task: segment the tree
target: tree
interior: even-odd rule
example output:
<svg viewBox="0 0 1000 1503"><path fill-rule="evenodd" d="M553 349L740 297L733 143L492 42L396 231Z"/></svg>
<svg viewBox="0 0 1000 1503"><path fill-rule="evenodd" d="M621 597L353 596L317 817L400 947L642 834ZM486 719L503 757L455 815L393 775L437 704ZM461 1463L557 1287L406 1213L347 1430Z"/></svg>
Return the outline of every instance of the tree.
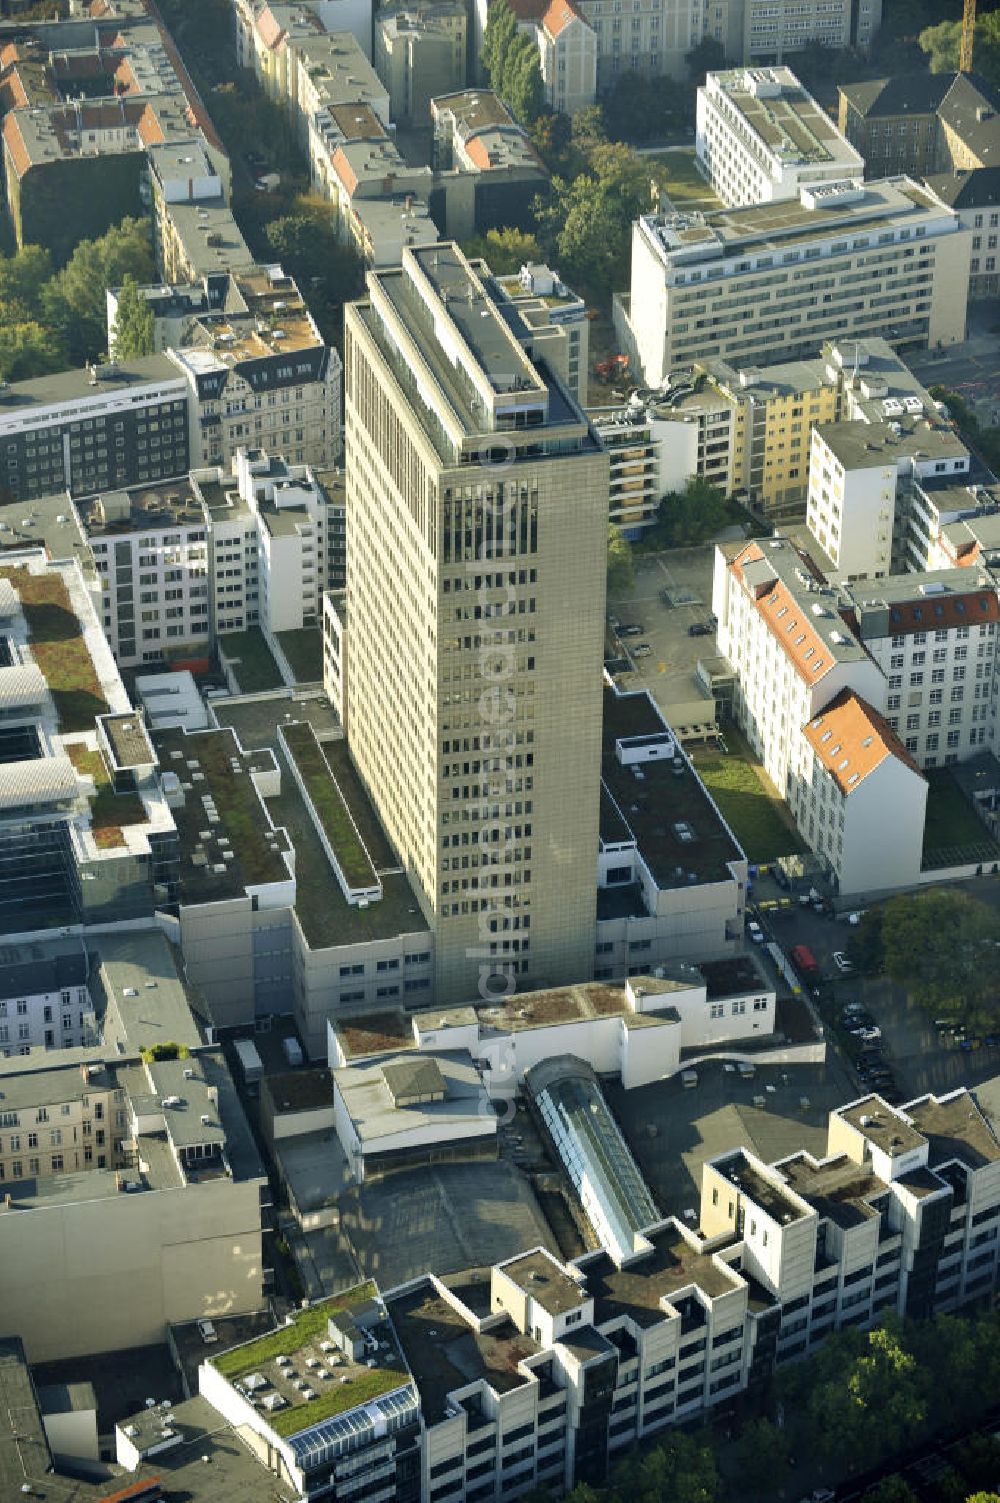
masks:
<svg viewBox="0 0 1000 1503"><path fill-rule="evenodd" d="M669 493L660 501L656 529L656 542L665 547L692 545L705 541L721 530L731 518L723 492L701 477L691 476L682 492Z"/></svg>
<svg viewBox="0 0 1000 1503"><path fill-rule="evenodd" d="M634 567L631 547L619 527L612 523L608 527L607 594L617 596L631 592L634 582Z"/></svg>
<svg viewBox="0 0 1000 1503"><path fill-rule="evenodd" d="M884 965L884 955L882 941L882 908L876 907L865 911L858 926L852 929L847 945L847 952L856 970L862 974L877 975L882 972Z"/></svg>
<svg viewBox="0 0 1000 1503"><path fill-rule="evenodd" d="M539 236L548 256L554 258L570 284L582 284L596 298L606 298L614 287L627 282L632 222L649 207L651 197L649 168L625 145L599 140L589 149L590 170L570 181L557 177L553 179L551 197L546 201L536 199L535 210Z"/></svg>
<svg viewBox="0 0 1000 1503"><path fill-rule="evenodd" d="M892 1474L866 1490L862 1497L862 1503L919 1503L917 1496L902 1477L897 1474Z"/></svg>
<svg viewBox="0 0 1000 1503"><path fill-rule="evenodd" d="M788 1465L789 1452L786 1434L765 1417L748 1421L743 1428L736 1446L741 1482L753 1493L769 1494L778 1487Z"/></svg>
<svg viewBox="0 0 1000 1503"><path fill-rule="evenodd" d="M0 303L5 311L13 307L21 310L27 318L37 318L41 312L41 300L43 289L53 275L51 255L47 249L34 245L25 245L12 256L0 258Z"/></svg>
<svg viewBox="0 0 1000 1503"><path fill-rule="evenodd" d="M885 974L907 989L918 1005L928 1009L951 1012L974 1021L992 1013L1000 984L1000 925L990 907L960 891L935 890L917 895L896 897L884 905L882 915L882 942Z"/></svg>
<svg viewBox="0 0 1000 1503"><path fill-rule="evenodd" d="M496 92L501 92L507 52L517 32L517 19L507 0L493 0L489 7L480 56L481 63L489 78L491 86Z"/></svg>
<svg viewBox="0 0 1000 1503"><path fill-rule="evenodd" d="M271 221L265 228L266 251L282 264L284 270L295 279L308 304L322 336L331 343L341 338L343 304L359 295L364 286L364 266L353 248L338 239L329 207L325 202L313 203L306 201L296 212Z"/></svg>
<svg viewBox="0 0 1000 1503"><path fill-rule="evenodd" d="M500 277L518 273L524 264L541 262L542 251L536 237L515 227L506 227L501 229L489 229L484 236L478 236L466 242L463 248L468 257L485 259L492 272Z"/></svg>
<svg viewBox="0 0 1000 1503"><path fill-rule="evenodd" d="M704 77L707 72L716 71L724 67L726 62L725 49L720 41L706 36L686 54L685 63L692 80L700 84L704 82Z"/></svg>
<svg viewBox="0 0 1000 1503"><path fill-rule="evenodd" d="M958 71L962 29L960 21L943 21L938 24L927 27L919 33L918 41L920 47L929 57L929 65L931 73L943 73Z"/></svg>
<svg viewBox="0 0 1000 1503"><path fill-rule="evenodd" d="M33 320L13 322L3 315L0 319L0 379L7 382L28 379L63 369L66 364L66 352L60 340L45 326Z"/></svg>
<svg viewBox="0 0 1000 1503"><path fill-rule="evenodd" d="M66 266L43 288L42 301L47 322L62 334L71 362L79 364L98 357L107 347L106 291L109 287L122 285L129 275L140 285L151 283L155 273L150 230L147 221L127 218L97 239L80 241Z"/></svg>
<svg viewBox="0 0 1000 1503"><path fill-rule="evenodd" d="M118 304L111 340L113 356L123 359L153 354L155 345L155 320L152 308L147 298L142 296L134 276L127 274L118 293Z"/></svg>
<svg viewBox="0 0 1000 1503"><path fill-rule="evenodd" d="M544 89L537 46L531 36L519 30L517 19L507 0L494 0L489 8L481 53L481 62L489 77L491 87L507 103L515 117L529 127L542 111L544 100Z"/></svg>
<svg viewBox="0 0 1000 1503"><path fill-rule="evenodd" d="M608 134L612 139L642 143L660 138L677 124L684 113L683 94L670 88L662 77L653 78L631 71L617 75L611 88L603 98L601 107Z"/></svg>

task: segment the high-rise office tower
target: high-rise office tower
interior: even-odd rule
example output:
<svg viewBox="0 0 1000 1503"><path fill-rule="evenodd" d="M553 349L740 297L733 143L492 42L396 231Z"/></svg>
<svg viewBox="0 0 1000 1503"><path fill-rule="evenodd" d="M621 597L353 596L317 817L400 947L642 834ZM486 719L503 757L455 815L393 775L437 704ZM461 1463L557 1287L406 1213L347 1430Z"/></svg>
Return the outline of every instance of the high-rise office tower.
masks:
<svg viewBox="0 0 1000 1503"><path fill-rule="evenodd" d="M404 250L402 267L369 272L367 297L348 308L345 327L348 623L347 732L352 754L435 932L436 1003L448 1004L541 982L560 983L588 978L593 970L601 728L601 675L608 499L608 461L580 408L539 359L530 358L530 334L513 311L494 302L489 276L448 243Z"/></svg>

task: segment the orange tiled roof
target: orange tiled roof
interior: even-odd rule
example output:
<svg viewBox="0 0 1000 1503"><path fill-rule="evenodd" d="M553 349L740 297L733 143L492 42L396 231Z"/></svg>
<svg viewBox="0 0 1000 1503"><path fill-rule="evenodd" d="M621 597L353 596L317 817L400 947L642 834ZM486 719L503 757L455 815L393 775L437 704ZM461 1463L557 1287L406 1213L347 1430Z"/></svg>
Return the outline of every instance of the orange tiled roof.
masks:
<svg viewBox="0 0 1000 1503"><path fill-rule="evenodd" d="M466 153L473 165L484 171L489 170L492 165L488 149L479 136L472 136L465 141L464 146Z"/></svg>
<svg viewBox="0 0 1000 1503"><path fill-rule="evenodd" d="M335 173L349 195L353 195L357 187L358 179L341 147L338 146L332 156L331 164Z"/></svg>
<svg viewBox="0 0 1000 1503"><path fill-rule="evenodd" d="M797 602L780 579L776 578L767 584L754 601L756 609L800 676L808 683L820 682L836 663L830 644L823 640L804 606ZM743 565L763 560L765 555L757 544L751 544L731 562L730 569L743 583Z"/></svg>
<svg viewBox="0 0 1000 1503"><path fill-rule="evenodd" d="M848 794L861 785L864 779L888 758L893 757L922 777L920 770L884 718L865 700L850 690L843 690L823 710L806 725L803 733L823 766L844 793Z"/></svg>
<svg viewBox="0 0 1000 1503"><path fill-rule="evenodd" d="M276 49L286 34L284 29L268 6L257 19L257 29L263 43L272 50Z"/></svg>
<svg viewBox="0 0 1000 1503"><path fill-rule="evenodd" d="M5 116L2 129L7 154L19 178L23 177L31 167L31 160L21 132L16 112Z"/></svg>
<svg viewBox="0 0 1000 1503"><path fill-rule="evenodd" d="M552 38L558 37L562 31L574 21L583 19L579 13L569 0L551 0L542 19L542 24L544 28Z"/></svg>

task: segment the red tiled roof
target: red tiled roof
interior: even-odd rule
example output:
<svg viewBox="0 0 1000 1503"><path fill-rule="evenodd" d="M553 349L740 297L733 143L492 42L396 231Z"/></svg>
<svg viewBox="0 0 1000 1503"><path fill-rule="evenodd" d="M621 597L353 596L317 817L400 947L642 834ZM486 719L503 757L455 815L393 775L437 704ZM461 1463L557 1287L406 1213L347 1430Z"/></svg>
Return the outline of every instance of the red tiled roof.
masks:
<svg viewBox="0 0 1000 1503"><path fill-rule="evenodd" d="M24 141L16 114L8 114L4 120L2 130L8 159L12 164L19 179L24 177L31 165L30 155Z"/></svg>
<svg viewBox="0 0 1000 1503"><path fill-rule="evenodd" d="M165 139L164 133L154 109L148 103L144 108L137 123L137 128L139 136L145 146L161 145Z"/></svg>
<svg viewBox="0 0 1000 1503"><path fill-rule="evenodd" d="M919 768L884 718L865 700L850 690L843 690L816 716L805 726L803 733L823 766L846 795L854 791L864 779L889 757L894 757L919 776L924 777Z"/></svg>
<svg viewBox="0 0 1000 1503"><path fill-rule="evenodd" d="M779 578L766 582L754 601L756 609L799 675L808 683L818 683L835 665L835 656L830 645L824 641L804 606L797 602ZM760 561L766 556L755 542L742 551L730 564L731 571L743 584L743 566Z"/></svg>
<svg viewBox="0 0 1000 1503"><path fill-rule="evenodd" d="M187 102L187 118L192 125L197 125L211 145L221 151L226 150L184 64L179 52L160 16L155 0L142 0L147 14L157 27L161 42L179 81Z"/></svg>
<svg viewBox="0 0 1000 1503"><path fill-rule="evenodd" d="M889 630L892 635L906 635L914 632L994 622L1000 620L1000 603L994 590L984 587L961 593L946 592L921 596L914 600L892 605L889 609Z"/></svg>
<svg viewBox="0 0 1000 1503"><path fill-rule="evenodd" d="M491 166L489 151L479 136L471 136L464 143L465 151L473 165L483 170L489 170Z"/></svg>

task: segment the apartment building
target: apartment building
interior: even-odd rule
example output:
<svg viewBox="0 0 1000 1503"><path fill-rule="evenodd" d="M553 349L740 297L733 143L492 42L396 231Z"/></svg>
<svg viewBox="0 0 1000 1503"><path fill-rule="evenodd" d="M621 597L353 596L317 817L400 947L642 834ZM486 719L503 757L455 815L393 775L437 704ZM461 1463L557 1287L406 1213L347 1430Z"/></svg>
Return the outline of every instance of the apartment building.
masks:
<svg viewBox="0 0 1000 1503"><path fill-rule="evenodd" d="M570 115L593 104L596 96L598 60L598 42L596 32L579 7L568 0L515 0L513 7L521 31L528 35L537 46L546 102L551 109Z"/></svg>
<svg viewBox="0 0 1000 1503"><path fill-rule="evenodd" d="M868 576L883 579L892 572L897 507L915 483L939 477L955 485L970 472L970 454L950 424L944 423L933 404L926 413L919 397L900 401L888 398L882 404L892 415L880 422L850 421L814 426L810 456L807 520L810 531L827 553L839 575L849 580Z"/></svg>
<svg viewBox="0 0 1000 1503"><path fill-rule="evenodd" d="M63 491L82 495L146 481L156 481L186 471L191 464L187 384L177 366L164 354L128 360L127 364L70 371L10 384L0 395L0 483L16 500L25 501Z"/></svg>
<svg viewBox="0 0 1000 1503"><path fill-rule="evenodd" d="M633 228L631 292L628 306L615 300L616 325L624 346L634 354L647 384L658 388L670 371L717 356L740 364L761 362L780 353L785 358L808 357L822 340L882 335L896 347L947 344L963 338L969 270L969 239L954 213L927 191L906 178L865 184L850 182L800 189L799 200L699 214L642 215Z"/></svg>
<svg viewBox="0 0 1000 1503"><path fill-rule="evenodd" d="M95 1043L97 1036L93 1002L88 987L90 961L85 946L80 940L52 940L0 947L0 1051L6 1058L15 1053L23 1055L34 1049L64 1049Z"/></svg>
<svg viewBox="0 0 1000 1503"><path fill-rule="evenodd" d="M374 66L389 92L389 112L394 122L425 127L428 121L431 98L465 87L466 82L467 16L465 5L458 0L422 0L417 4L398 3L381 8L375 20Z"/></svg>
<svg viewBox="0 0 1000 1503"><path fill-rule="evenodd" d="M141 728L136 726L118 671L94 611L92 585L77 561L50 564L41 548L14 549L5 554L4 578L0 582L0 628L7 696L3 735L6 758L0 779L3 792L0 825L0 867L3 873L0 929L12 945L50 937L54 928L76 931L78 926L152 918L155 886L164 881L176 854L176 830L154 776L153 758ZM15 1009L9 1038L12 1045L25 1043ZM69 663L77 687L68 693L64 681ZM80 1027L78 1016L72 1016L69 1033Z"/></svg>
<svg viewBox="0 0 1000 1503"><path fill-rule="evenodd" d="M147 150L145 188L151 208L154 250L160 274L169 283L192 283L221 278L251 269L255 261L229 208L228 163L223 154L196 138L150 145Z"/></svg>
<svg viewBox="0 0 1000 1503"><path fill-rule="evenodd" d="M401 269L368 274L369 297L348 309L346 321L348 594L351 643L346 712L352 756L435 933L436 994L440 1001L466 1001L482 985L511 989L541 975L556 981L589 975L593 957L600 745L600 686L591 671L601 652L608 464L590 424L545 364L517 341L481 279L452 244L405 252ZM494 641L506 665L502 736L482 721L481 703L491 704ZM426 727L421 755L414 757L413 727ZM474 622L497 619L488 633ZM501 624L515 613L525 624Z"/></svg>
<svg viewBox="0 0 1000 1503"><path fill-rule="evenodd" d="M736 679L733 715L780 793L788 799L804 839L821 858L841 892L888 890L914 884L919 875L926 786L910 755L886 721L887 683L884 673L844 618L844 600L807 557L783 538L717 550L712 605L719 620L718 649L729 659Z"/></svg>
<svg viewBox="0 0 1000 1503"><path fill-rule="evenodd" d="M188 1051L184 1057L152 1062L140 1056L142 1026L106 1045L0 1060L4 1108L0 1118L0 1177L8 1204L0 1226L0 1289L6 1309L18 1309L19 1331L32 1361L47 1361L163 1341L168 1324L206 1316L257 1311L264 1303L260 1215L268 1202L267 1181L221 1051L202 1046L165 940L158 934L145 933L112 940L105 976L110 985L125 972L144 992L152 987Z"/></svg>
<svg viewBox="0 0 1000 1503"><path fill-rule="evenodd" d="M530 206L536 195L548 196L549 176L526 130L515 122L507 106L488 89L465 89L431 100L431 118L433 130L432 155L435 188L445 190L445 234L456 237L512 225L531 226Z"/></svg>
<svg viewBox="0 0 1000 1503"><path fill-rule="evenodd" d="M885 675L887 684L886 715L890 728L898 734L908 754L922 768L951 764L971 756L993 739L995 651L1000 606L994 574L973 564L965 567L896 575L877 584L859 583L851 589L854 625L859 639Z"/></svg>
<svg viewBox="0 0 1000 1503"><path fill-rule="evenodd" d="M787 66L709 73L697 93L696 122L696 164L726 206L751 205L798 198L800 187L863 177L865 164L862 155L845 139Z"/></svg>
<svg viewBox="0 0 1000 1503"><path fill-rule="evenodd" d="M338 462L341 450L341 359L335 350L325 344L294 280L277 264L250 266L226 279L224 308L195 316L185 330L182 344L168 356L185 378L190 395L192 467L227 465L241 448L264 448L282 455L289 463L327 467Z"/></svg>
<svg viewBox="0 0 1000 1503"><path fill-rule="evenodd" d="M780 64L802 47L817 44L833 49L856 48L864 53L868 50L881 23L882 0L860 0L856 5L844 0L709 0L703 16L702 34L723 44L728 62L753 66Z"/></svg>
<svg viewBox="0 0 1000 1503"><path fill-rule="evenodd" d="M229 169L222 144L172 41L154 12L134 6L108 26L95 16L19 28L4 57L13 70L2 130L7 209L18 244L45 244L61 264L81 238L97 236L127 215L140 215L148 201L148 150L163 145L174 151L183 142L192 158L210 151L220 193L229 196Z"/></svg>

